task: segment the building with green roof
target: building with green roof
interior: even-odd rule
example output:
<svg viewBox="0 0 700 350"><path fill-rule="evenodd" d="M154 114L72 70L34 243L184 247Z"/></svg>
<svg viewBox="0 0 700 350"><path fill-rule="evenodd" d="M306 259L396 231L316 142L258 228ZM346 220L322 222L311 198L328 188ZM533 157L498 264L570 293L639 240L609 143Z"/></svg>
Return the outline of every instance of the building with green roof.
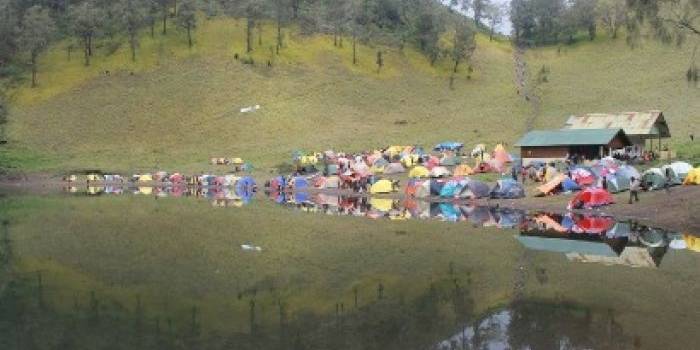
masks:
<svg viewBox="0 0 700 350"><path fill-rule="evenodd" d="M598 159L603 157L612 155L614 151L631 145L630 140L622 129L565 129L561 130L536 130L528 132L515 145L521 149L521 155L524 166L533 161L542 161L546 162L564 160L570 157L576 157L582 160Z"/></svg>

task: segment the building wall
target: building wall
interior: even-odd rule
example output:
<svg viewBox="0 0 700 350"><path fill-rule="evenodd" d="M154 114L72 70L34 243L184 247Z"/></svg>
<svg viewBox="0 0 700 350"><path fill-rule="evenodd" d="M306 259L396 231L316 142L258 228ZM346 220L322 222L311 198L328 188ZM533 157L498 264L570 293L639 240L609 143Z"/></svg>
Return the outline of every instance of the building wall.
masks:
<svg viewBox="0 0 700 350"><path fill-rule="evenodd" d="M521 147L521 158L558 158L565 159L569 151L569 147L565 146L551 146L547 147Z"/></svg>

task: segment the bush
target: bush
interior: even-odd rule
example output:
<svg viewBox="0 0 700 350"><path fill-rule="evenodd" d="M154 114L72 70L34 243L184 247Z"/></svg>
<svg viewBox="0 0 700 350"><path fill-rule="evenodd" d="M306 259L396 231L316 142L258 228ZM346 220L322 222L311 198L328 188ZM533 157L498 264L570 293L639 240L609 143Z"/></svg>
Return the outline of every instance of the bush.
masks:
<svg viewBox="0 0 700 350"><path fill-rule="evenodd" d="M241 61L243 64L254 65L255 63L253 58L249 56L241 58Z"/></svg>

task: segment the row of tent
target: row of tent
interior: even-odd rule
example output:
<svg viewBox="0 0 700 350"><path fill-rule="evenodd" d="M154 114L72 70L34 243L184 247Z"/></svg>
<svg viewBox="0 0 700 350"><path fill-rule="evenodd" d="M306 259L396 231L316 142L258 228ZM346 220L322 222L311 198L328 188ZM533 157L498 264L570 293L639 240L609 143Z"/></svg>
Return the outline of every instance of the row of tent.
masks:
<svg viewBox="0 0 700 350"><path fill-rule="evenodd" d="M244 204L249 203L255 195L256 191L250 191L246 186L232 187L199 187L177 186L134 186L128 187L116 185L105 185L103 186L88 186L84 191L76 186L67 186L63 188L67 193L94 195L124 195L126 194L154 196L163 198L168 197L178 198L181 197L189 197L204 198L214 200L238 201ZM235 206L239 206L237 202Z"/></svg>
<svg viewBox="0 0 700 350"><path fill-rule="evenodd" d="M257 187L255 180L250 176L222 175L203 175L187 176L177 173L158 172L154 174L149 173L132 175L127 181L120 175L115 175L89 174L85 177L88 183L123 184L127 182L146 185L163 186L184 186L188 185L210 187L237 187L249 189L253 189ZM64 179L69 183L78 181L78 175L72 175Z"/></svg>
<svg viewBox="0 0 700 350"><path fill-rule="evenodd" d="M515 199L525 197L525 190L519 182L511 179L500 179L492 188L484 182L467 178L455 178L451 179L438 179L416 180L410 180L407 185L404 191L407 196L418 198L438 197L442 198L465 199L496 198L503 199Z"/></svg>

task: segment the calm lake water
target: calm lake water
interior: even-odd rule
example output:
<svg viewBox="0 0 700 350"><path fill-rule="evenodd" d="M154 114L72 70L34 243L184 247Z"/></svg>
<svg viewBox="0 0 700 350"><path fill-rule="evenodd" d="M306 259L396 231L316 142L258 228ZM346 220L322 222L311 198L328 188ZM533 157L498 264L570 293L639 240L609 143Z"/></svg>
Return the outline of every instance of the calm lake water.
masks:
<svg viewBox="0 0 700 350"><path fill-rule="evenodd" d="M692 349L700 345L700 237L691 232L668 232L649 223L617 222L613 218L521 212L513 209L372 198L348 198L330 195L280 194L241 196L224 191L200 193L162 191L146 188L129 190L94 188L95 195L62 193L48 196L0 196L0 349L571 349Z"/></svg>

